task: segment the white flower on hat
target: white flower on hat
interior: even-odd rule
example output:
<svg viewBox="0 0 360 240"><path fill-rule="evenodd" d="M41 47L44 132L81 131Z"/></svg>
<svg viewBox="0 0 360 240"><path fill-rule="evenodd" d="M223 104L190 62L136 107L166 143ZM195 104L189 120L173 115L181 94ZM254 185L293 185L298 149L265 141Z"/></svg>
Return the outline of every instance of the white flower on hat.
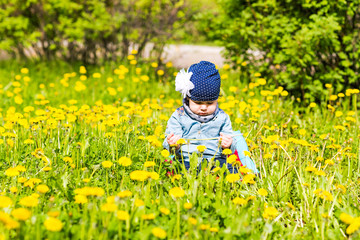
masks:
<svg viewBox="0 0 360 240"><path fill-rule="evenodd" d="M188 72L188 70L185 71L185 69L181 69L176 76L175 83L175 90L180 92L183 96L183 98L185 98L187 94L190 98L191 97L190 90L194 88L195 87L193 83L190 81L191 75L192 77L193 72Z"/></svg>

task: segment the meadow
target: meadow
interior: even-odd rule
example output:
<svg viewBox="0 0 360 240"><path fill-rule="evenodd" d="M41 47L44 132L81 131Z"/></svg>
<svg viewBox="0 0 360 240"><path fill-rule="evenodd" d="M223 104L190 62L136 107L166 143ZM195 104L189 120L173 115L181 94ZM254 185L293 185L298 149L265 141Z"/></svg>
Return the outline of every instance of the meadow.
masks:
<svg viewBox="0 0 360 240"><path fill-rule="evenodd" d="M360 230L360 211L359 118L357 108L359 89L349 89L339 93L331 84L326 84L327 92L319 102L304 102L294 97L280 86L276 86L255 71L249 79L243 79L227 65L220 69L222 84L220 107L231 116L233 129L242 131L249 147L249 153L261 173L261 179L244 167L237 166L242 174L229 174L225 168L207 168L205 163L201 172L182 170L181 166L169 158L170 153L162 148L167 120L181 103L181 95L175 91L174 81L177 70L169 63L160 67L156 63L136 59L135 52L122 62L105 64L101 67L72 65L61 62L19 63L11 61L0 62L0 176L0 239L301 239L358 239ZM202 156L200 152L192 156L192 162Z"/></svg>

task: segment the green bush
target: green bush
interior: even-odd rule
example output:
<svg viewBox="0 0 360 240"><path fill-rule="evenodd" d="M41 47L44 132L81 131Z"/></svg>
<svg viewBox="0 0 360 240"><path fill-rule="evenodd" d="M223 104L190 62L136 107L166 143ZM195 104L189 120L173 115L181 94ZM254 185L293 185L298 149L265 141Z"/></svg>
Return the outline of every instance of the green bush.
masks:
<svg viewBox="0 0 360 240"><path fill-rule="evenodd" d="M311 100L318 99L324 92L326 83L333 84L337 91L341 91L346 88L353 87L359 87L358 74L360 65L359 60L360 48L360 28L359 21L360 15L359 0L342 1L328 0L317 1L303 0L299 1L281 0L277 1L269 0L258 0L254 1L242 0L219 0L220 12L203 13L197 17L203 22L201 28L210 39L220 41L226 49L226 54L237 69L249 76L255 72L259 72L274 84L283 86L294 95ZM256 58L249 49L261 52L261 57ZM241 65L244 61L253 63L252 67Z"/></svg>
<svg viewBox="0 0 360 240"><path fill-rule="evenodd" d="M157 1L147 0L134 1L126 0L78 0L74 1L68 0L0 0L0 48L7 51L15 57L39 57L43 59L51 59L60 57L69 61L80 60L86 63L97 63L99 58L106 60L114 60L118 57L126 57L131 49L135 49L141 54L146 44L150 42L154 44L153 51L154 57L160 59L161 53L165 43L173 36L177 29L181 28L183 23L190 19L194 8L190 8L188 1L178 0L161 0Z"/></svg>

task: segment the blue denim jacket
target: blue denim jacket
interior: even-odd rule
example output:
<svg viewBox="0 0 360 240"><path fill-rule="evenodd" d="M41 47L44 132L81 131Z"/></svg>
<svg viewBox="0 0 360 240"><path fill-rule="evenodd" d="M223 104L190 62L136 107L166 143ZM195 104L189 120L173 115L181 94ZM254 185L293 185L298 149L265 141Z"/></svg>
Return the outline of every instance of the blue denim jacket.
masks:
<svg viewBox="0 0 360 240"><path fill-rule="evenodd" d="M215 117L208 122L202 123L190 117L186 112L182 106L174 112L168 121L166 131L166 136L171 133L178 135L185 139L203 139L219 137L221 132L227 135L233 135L231 123L229 116L224 111L220 109ZM198 152L197 146L202 145L206 146L206 149L203 154L204 158L210 159L214 157L221 162L226 161L226 156L222 154L222 149L218 139L212 140L193 140L189 143L183 145L177 150L176 154L180 156L182 154L185 161L189 162L189 157L194 152ZM166 138L163 143L163 147L170 151ZM235 151L236 142L234 138L230 150Z"/></svg>

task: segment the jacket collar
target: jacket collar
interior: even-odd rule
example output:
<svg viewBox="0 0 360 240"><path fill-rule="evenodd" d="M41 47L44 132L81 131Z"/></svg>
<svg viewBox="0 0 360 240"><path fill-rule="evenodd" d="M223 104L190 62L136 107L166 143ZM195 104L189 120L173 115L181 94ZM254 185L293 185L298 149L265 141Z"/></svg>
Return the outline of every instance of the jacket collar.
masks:
<svg viewBox="0 0 360 240"><path fill-rule="evenodd" d="M210 121L214 119L214 118L217 114L219 112L219 108L217 103L216 110L212 114L204 116L201 116L192 112L189 106L189 102L185 97L183 100L183 104L185 112L193 119L202 123L205 123Z"/></svg>

